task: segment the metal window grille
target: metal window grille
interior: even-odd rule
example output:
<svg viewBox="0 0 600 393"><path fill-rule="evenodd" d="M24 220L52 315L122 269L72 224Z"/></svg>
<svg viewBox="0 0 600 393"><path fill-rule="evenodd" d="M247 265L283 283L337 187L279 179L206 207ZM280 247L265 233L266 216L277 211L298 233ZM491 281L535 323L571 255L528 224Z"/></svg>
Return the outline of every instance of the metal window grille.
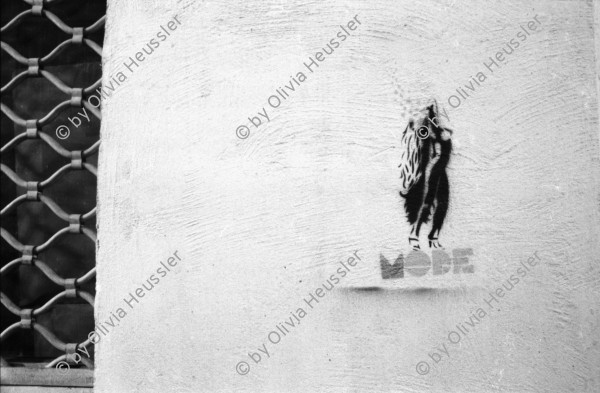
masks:
<svg viewBox="0 0 600 393"><path fill-rule="evenodd" d="M99 100L90 99L101 88L101 62L106 4L105 0L2 0L2 39L1 96L2 128L0 144L2 187L1 197L0 290L0 355L1 385L75 386L92 387L93 345L87 334L94 329L95 259L96 171L100 121Z"/></svg>

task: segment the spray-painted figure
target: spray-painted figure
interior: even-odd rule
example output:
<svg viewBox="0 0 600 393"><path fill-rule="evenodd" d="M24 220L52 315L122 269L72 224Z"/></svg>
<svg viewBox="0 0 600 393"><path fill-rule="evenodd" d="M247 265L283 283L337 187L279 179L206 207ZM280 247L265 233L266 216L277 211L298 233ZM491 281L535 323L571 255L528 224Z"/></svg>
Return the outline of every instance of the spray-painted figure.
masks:
<svg viewBox="0 0 600 393"><path fill-rule="evenodd" d="M428 238L430 247L441 248L438 237L448 210L449 196L449 185L446 170L452 149L451 138L452 131L441 125L436 102L421 111L416 119L411 118L402 136L401 173L401 186L400 195L405 199L405 209L411 228L409 243L414 250L420 249L419 242L419 235L422 224L427 223L431 214L433 215L431 229Z"/></svg>

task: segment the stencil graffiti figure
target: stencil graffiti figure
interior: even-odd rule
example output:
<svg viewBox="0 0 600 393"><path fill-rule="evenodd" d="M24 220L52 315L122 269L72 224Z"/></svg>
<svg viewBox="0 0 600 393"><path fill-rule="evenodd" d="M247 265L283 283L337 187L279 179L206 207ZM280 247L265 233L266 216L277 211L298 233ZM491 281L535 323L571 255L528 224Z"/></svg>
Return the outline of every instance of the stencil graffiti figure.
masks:
<svg viewBox="0 0 600 393"><path fill-rule="evenodd" d="M409 238L409 243L413 250L420 250L419 235L422 224L428 222L432 214L432 220L431 230L428 236L430 248L441 248L438 237L448 210L449 196L449 184L446 169L449 160L452 147L451 142L451 130L441 125L439 119L437 101L422 110L415 118L411 118L402 136L402 150L400 168L401 189L399 193L404 200L405 211L411 227Z"/></svg>

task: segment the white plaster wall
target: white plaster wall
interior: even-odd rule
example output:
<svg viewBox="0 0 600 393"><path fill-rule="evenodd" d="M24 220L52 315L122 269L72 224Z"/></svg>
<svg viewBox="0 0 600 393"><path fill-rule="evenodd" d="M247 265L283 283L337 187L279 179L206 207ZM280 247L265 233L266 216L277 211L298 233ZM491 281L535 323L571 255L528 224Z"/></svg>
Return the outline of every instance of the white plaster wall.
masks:
<svg viewBox="0 0 600 393"><path fill-rule="evenodd" d="M102 337L97 346L96 391L101 392L314 392L318 391L451 392L600 392L599 146L597 68L594 37L593 1L328 1L113 1L109 2L104 65L105 85L167 22L177 15L182 24L104 102L99 177L99 227L97 320L103 324L146 279L176 250L183 260ZM472 248L475 274L382 281L378 254L406 251L407 227L398 195L399 136L406 124L406 98L423 99L436 96L449 112L455 151L450 163L451 207L441 241L449 249ZM271 120L242 141L234 130L267 105L267 100L356 14L363 24L277 109L268 108ZM363 260L277 345L268 343L267 334L286 319L357 248ZM446 98L483 68L483 64L536 15L543 24L457 109L449 107ZM465 320L535 251L542 261L473 329L457 344L448 344L448 333ZM247 355L266 342L271 356L255 365ZM436 365L427 355L445 343L450 354ZM421 360L433 364L428 375L418 375L414 367ZM241 377L234 369L239 361L249 361L250 373Z"/></svg>

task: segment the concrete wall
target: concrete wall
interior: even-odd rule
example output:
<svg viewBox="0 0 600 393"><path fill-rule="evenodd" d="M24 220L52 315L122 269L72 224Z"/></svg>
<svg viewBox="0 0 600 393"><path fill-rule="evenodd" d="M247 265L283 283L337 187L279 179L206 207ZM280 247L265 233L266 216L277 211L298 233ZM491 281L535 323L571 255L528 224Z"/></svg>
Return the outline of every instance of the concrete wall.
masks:
<svg viewBox="0 0 600 393"><path fill-rule="evenodd" d="M101 392L288 392L322 391L443 392L593 392L600 391L599 187L598 81L595 54L593 2L584 1L369 1L302 2L298 1L113 1L109 1L106 43L102 144L100 157L96 391ZM449 212L440 240L447 250L471 249L472 273L415 276L407 270L406 278L382 279L380 259L408 253L408 228L398 192L400 137L412 110L434 97L448 113L455 148L448 169L451 191ZM355 16L361 25L311 72L304 65ZM536 18L524 41L491 71L484 65ZM334 274L340 281L311 307L305 301ZM153 38L155 51L133 66L130 61ZM267 101L280 87L290 95L275 109ZM290 91L283 86L300 72L307 77ZM479 71L487 78L478 85L469 84ZM457 101L451 97L461 88L470 95ZM263 118L260 127L252 125L248 117Z"/></svg>

